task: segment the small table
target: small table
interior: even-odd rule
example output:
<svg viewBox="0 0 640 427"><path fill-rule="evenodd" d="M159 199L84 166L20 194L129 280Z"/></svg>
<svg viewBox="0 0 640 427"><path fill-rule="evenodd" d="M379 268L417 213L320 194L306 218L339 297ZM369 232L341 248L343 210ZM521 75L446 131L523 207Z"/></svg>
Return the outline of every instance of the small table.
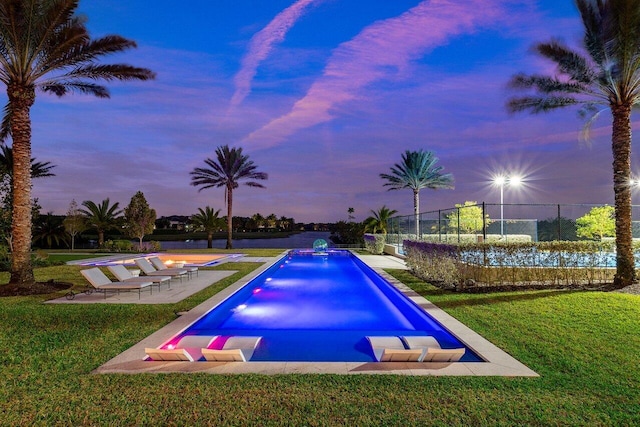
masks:
<svg viewBox="0 0 640 427"><path fill-rule="evenodd" d="M130 272L133 277L139 277L141 270L139 269L129 269Z"/></svg>

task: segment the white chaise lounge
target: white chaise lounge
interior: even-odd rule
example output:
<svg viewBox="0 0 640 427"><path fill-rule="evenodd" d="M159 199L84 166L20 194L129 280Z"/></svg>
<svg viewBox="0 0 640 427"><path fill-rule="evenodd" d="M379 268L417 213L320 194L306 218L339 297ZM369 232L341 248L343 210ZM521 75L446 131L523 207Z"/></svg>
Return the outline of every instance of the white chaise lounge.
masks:
<svg viewBox="0 0 640 427"><path fill-rule="evenodd" d="M171 269L165 265L159 257L149 257L148 259L155 268L156 270L161 271ZM184 266L180 268L187 270L190 279L192 276L194 272L198 277L198 267L192 266Z"/></svg>
<svg viewBox="0 0 640 427"><path fill-rule="evenodd" d="M151 282L155 285L160 289L161 284L166 283L170 289L171 276L167 275L164 276L158 275L145 276L145 277L134 276L124 265L118 264L119 265L108 266L109 271L116 277L116 279L122 282L132 283Z"/></svg>
<svg viewBox="0 0 640 427"><path fill-rule="evenodd" d="M202 348L201 353L207 361L224 361L228 362L232 361L245 362L250 361L256 348L263 337L249 336L234 336L228 338L222 349L214 349Z"/></svg>
<svg viewBox="0 0 640 427"><path fill-rule="evenodd" d="M398 336L366 336L372 348L375 359L380 362L396 362L419 361L420 357L422 354L422 350L418 349L407 349Z"/></svg>
<svg viewBox="0 0 640 427"><path fill-rule="evenodd" d="M106 300L106 291L115 291L119 293L121 291L138 291L140 299L142 289L149 288L152 294L152 287L153 283L150 281L133 283L121 282L112 282L98 267L93 268L81 270L81 273L94 288L99 291L104 292L105 298Z"/></svg>
<svg viewBox="0 0 640 427"><path fill-rule="evenodd" d="M165 276L178 277L182 281L182 277L188 276L188 271L184 269L166 269L162 271L156 270L150 262L145 258L138 258L133 260L146 276Z"/></svg>
<svg viewBox="0 0 640 427"><path fill-rule="evenodd" d="M419 349L422 353L420 359L423 362L458 362L465 352L465 348L449 349L442 349L441 347L435 338L431 336L403 336L402 340L409 349Z"/></svg>

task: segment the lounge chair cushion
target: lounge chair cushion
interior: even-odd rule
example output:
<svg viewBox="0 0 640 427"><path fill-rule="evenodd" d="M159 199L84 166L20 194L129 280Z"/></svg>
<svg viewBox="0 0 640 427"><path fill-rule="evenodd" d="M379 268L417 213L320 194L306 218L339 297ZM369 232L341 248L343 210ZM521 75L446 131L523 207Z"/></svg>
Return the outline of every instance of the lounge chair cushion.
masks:
<svg viewBox="0 0 640 427"><path fill-rule="evenodd" d="M398 336L368 336L366 337L370 344L376 361L382 361L383 354L385 349L392 350L406 350L405 346Z"/></svg>
<svg viewBox="0 0 640 427"><path fill-rule="evenodd" d="M426 354L423 359L423 362L456 362L460 360L465 353L465 348L451 349L442 349L428 348Z"/></svg>
<svg viewBox="0 0 640 427"><path fill-rule="evenodd" d="M190 354L184 349L165 349L145 348L145 352L152 360L157 361L188 361L193 362L194 360Z"/></svg>
<svg viewBox="0 0 640 427"><path fill-rule="evenodd" d="M247 361L244 356L241 349L226 349L218 350L202 348L202 354L207 361L238 361L245 362Z"/></svg>
<svg viewBox="0 0 640 427"><path fill-rule="evenodd" d="M418 362L422 354L422 350L418 349L413 350L411 349L393 349L385 348L379 360L381 362L400 362L413 361Z"/></svg>

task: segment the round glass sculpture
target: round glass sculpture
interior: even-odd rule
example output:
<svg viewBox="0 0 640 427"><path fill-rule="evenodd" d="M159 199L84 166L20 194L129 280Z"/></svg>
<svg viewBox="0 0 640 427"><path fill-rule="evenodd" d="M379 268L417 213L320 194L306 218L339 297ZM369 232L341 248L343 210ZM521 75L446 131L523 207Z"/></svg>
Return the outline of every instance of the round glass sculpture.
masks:
<svg viewBox="0 0 640 427"><path fill-rule="evenodd" d="M327 242L323 239L318 239L313 242L313 250L316 252L323 252L327 251L328 247L328 246Z"/></svg>

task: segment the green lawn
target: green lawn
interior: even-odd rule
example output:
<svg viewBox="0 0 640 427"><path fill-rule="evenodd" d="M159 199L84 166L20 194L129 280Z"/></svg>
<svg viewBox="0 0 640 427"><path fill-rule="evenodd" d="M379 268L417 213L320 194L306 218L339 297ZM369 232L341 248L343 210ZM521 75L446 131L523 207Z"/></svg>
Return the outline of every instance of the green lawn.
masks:
<svg viewBox="0 0 640 427"><path fill-rule="evenodd" d="M0 300L0 425L147 425L151 424L172 425L467 425L640 425L640 296L613 293L549 291L462 295L440 291L397 269L392 274L540 374L541 378L405 377L386 375L288 375L284 376L181 374L94 375L90 371L174 319L174 312L189 309L257 267L255 263L233 263L240 272L176 305L41 305L42 297L13 297ZM63 266L36 269L38 279L52 278L83 283L76 267ZM8 275L0 273L0 283L6 282Z"/></svg>

